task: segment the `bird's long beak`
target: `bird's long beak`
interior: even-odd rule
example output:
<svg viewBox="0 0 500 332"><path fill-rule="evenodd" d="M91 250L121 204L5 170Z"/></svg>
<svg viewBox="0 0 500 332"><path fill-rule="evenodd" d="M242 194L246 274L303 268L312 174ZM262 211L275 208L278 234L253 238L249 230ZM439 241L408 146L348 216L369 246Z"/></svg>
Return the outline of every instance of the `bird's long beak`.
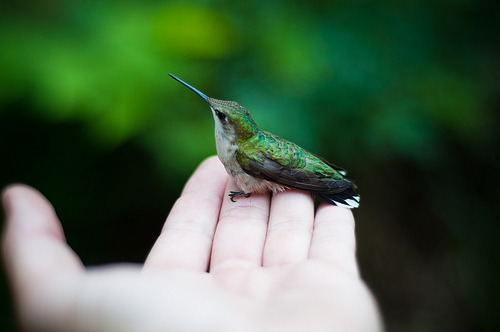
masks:
<svg viewBox="0 0 500 332"><path fill-rule="evenodd" d="M193 91L202 98L203 98L204 101L208 103L208 98L210 98L198 90L180 79L175 76L171 74L167 74L170 76L187 87Z"/></svg>

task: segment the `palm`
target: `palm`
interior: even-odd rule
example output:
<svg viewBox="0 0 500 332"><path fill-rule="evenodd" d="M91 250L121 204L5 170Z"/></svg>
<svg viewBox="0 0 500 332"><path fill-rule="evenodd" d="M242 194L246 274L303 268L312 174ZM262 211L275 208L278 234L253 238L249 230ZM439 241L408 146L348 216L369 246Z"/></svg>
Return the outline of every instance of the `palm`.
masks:
<svg viewBox="0 0 500 332"><path fill-rule="evenodd" d="M354 223L350 210L322 204L315 215L312 198L304 193L289 191L275 195L271 200L269 195L253 195L233 203L227 197L228 191L236 189L217 159L211 157L194 173L172 210L159 237L143 266L114 266L84 269L75 253L66 247L60 225L48 204L32 191L31 215L10 216L5 237L5 258L18 302L21 321L27 328L38 328L43 321L48 330L95 330L140 331L171 329L176 330L231 330L292 329L301 330L315 328L346 330L375 330L381 327L376 304L359 276L355 256ZM22 234L21 220L39 221L29 234Z"/></svg>

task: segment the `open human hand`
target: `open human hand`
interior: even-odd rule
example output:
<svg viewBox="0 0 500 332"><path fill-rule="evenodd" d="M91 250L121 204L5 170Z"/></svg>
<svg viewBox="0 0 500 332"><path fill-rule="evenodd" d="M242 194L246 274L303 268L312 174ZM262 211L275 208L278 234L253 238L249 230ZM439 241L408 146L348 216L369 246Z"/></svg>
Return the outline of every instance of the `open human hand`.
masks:
<svg viewBox="0 0 500 332"><path fill-rule="evenodd" d="M227 198L228 191L237 189L216 157L211 157L202 163L189 180L171 211L159 236L144 264L125 264L91 267L84 267L77 255L66 243L61 225L50 203L38 191L23 185L15 185L4 190L3 201L6 217L3 235L3 256L13 295L19 324L24 330L49 331L266 331L270 330L289 331L381 331L383 327L376 301L360 277L355 256L354 220L350 210L322 203L315 213L313 200L309 194L292 190L273 195L265 194L242 198L233 203Z"/></svg>

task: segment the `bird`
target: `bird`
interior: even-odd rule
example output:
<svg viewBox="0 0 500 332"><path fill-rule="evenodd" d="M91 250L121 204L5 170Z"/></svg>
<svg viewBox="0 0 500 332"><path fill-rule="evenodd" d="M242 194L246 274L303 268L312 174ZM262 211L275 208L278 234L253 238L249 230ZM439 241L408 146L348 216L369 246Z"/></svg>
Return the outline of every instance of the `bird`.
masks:
<svg viewBox="0 0 500 332"><path fill-rule="evenodd" d="M233 203L238 196L250 197L251 193L262 193L268 191L275 193L292 188L308 192L318 199L331 204L350 209L359 207L360 198L355 183L346 177L347 172L343 169L308 151L294 143L268 132L260 130L250 114L243 106L236 102L211 98L174 75L168 74L174 79L187 87L203 99L209 106L212 112L215 124L215 138L217 154L229 175L233 177L240 191L231 191L228 196Z"/></svg>

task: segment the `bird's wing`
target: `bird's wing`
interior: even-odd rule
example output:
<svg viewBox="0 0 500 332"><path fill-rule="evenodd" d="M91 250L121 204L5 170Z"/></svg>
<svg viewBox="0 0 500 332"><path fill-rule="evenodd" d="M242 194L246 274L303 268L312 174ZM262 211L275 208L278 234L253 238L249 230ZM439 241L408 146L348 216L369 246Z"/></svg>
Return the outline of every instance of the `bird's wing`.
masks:
<svg viewBox="0 0 500 332"><path fill-rule="evenodd" d="M249 144L240 147L236 152L236 159L245 172L255 177L277 183L289 187L309 191L313 193L338 193L350 188L354 188L354 184L343 176L342 170L327 163L320 158L306 151L295 144L267 133L263 133Z"/></svg>

